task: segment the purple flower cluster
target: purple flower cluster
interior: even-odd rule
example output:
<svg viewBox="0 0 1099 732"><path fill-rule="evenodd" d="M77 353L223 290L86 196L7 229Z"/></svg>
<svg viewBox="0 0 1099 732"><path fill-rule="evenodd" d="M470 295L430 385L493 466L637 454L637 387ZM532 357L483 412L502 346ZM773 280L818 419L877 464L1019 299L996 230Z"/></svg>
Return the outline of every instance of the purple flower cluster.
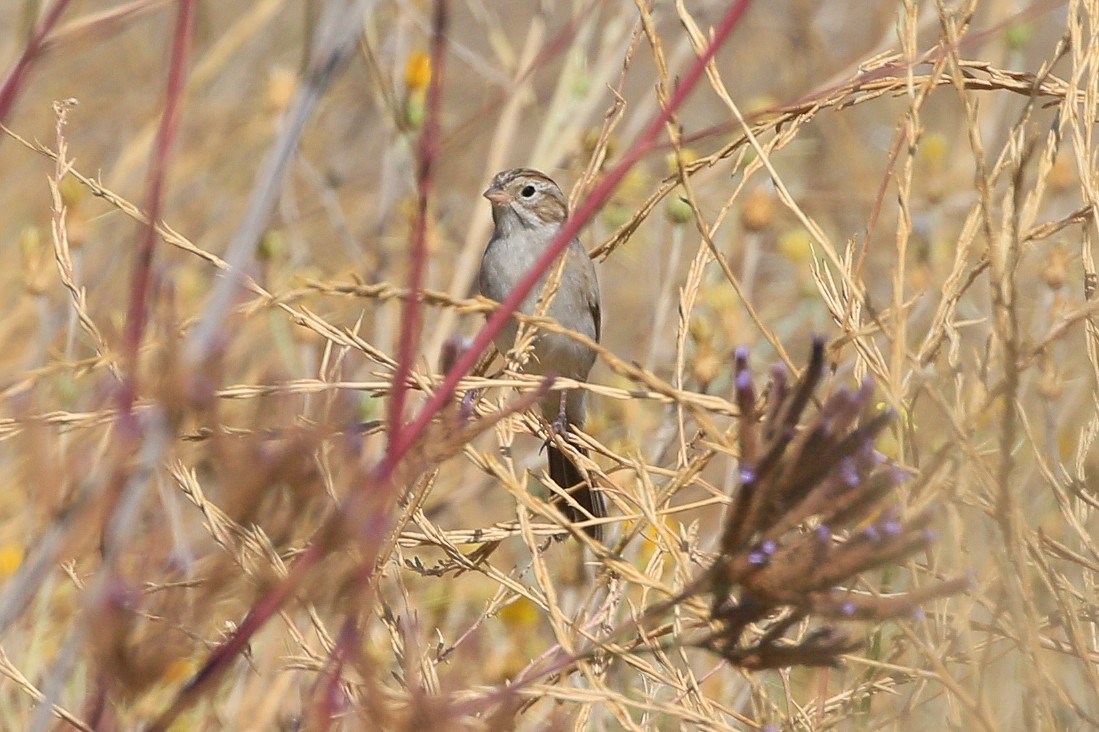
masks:
<svg viewBox="0 0 1099 732"><path fill-rule="evenodd" d="M712 629L700 644L744 668L760 669L797 665L837 665L841 656L862 644L830 626L811 630L795 642L784 638L786 632L802 619L869 620L916 616L922 602L964 590L966 580L939 582L897 595L855 594L849 588L862 573L900 561L926 548L933 540L930 510L903 519L889 497L910 474L875 450L875 439L894 417L890 411L872 409L873 385L867 380L856 390L840 388L823 400L814 417L805 417L824 372L825 342L815 338L809 366L797 384L789 385L785 369L773 368L771 388L764 407L759 407L746 349L737 349L735 387L740 416L740 483L724 525L718 557L696 588L711 595Z"/></svg>

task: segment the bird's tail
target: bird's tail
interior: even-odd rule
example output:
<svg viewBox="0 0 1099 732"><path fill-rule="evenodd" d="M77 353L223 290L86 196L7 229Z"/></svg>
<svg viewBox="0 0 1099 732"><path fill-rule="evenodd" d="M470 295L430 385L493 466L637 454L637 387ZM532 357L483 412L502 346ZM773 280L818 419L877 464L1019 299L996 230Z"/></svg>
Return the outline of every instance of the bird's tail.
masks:
<svg viewBox="0 0 1099 732"><path fill-rule="evenodd" d="M547 446L549 476L585 510L581 511L569 502L562 499L556 500L570 521L576 522L587 521L593 518L601 518L607 515L604 498L601 492L585 479L583 475L570 458L551 442ZM595 540L602 541L603 537L602 525L597 524L585 527L585 531ZM570 442L574 448L583 455L587 455L587 449Z"/></svg>

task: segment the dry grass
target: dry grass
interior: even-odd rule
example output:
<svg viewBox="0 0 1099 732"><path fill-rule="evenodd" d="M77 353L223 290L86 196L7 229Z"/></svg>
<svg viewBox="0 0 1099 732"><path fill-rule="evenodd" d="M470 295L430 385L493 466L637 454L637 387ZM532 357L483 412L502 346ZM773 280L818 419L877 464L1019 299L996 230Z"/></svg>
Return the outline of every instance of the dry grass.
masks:
<svg viewBox="0 0 1099 732"><path fill-rule="evenodd" d="M0 728L391 729L1093 729L1099 726L1099 460L1099 325L1095 322L1099 5L1094 0L856 3L753 2L669 124L653 126L733 3L703 2L526 4L451 1L444 34L429 2L45 2L0 3L0 64L28 72L0 88L0 238L13 256L4 278L0 401ZM450 391L444 375L496 307L470 293L491 220L480 192L497 169L540 166L570 190L577 219L623 176L582 236L599 263L606 323L591 384L553 383L591 391L587 468L613 506L606 546L566 525L544 486L543 427L525 408L546 385L484 359ZM809 372L811 333L825 333L829 346ZM772 363L783 364L792 386L764 387Z"/></svg>

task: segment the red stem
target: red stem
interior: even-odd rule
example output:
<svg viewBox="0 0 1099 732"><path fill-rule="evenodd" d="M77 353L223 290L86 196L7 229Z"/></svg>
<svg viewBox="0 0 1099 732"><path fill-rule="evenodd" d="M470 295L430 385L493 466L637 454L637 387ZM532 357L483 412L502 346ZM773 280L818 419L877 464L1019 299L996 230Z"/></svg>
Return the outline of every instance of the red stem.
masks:
<svg viewBox="0 0 1099 732"><path fill-rule="evenodd" d="M131 280L130 297L122 347L127 372L119 394L119 406L124 423L132 420L132 409L137 394L139 348L148 317L148 300L152 277L152 264L156 239L156 223L160 220L163 201L164 181L171 149L178 127L179 108L185 81L191 34L194 0L179 0L167 84L165 105L150 162L146 211L148 220L138 250Z"/></svg>
<svg viewBox="0 0 1099 732"><path fill-rule="evenodd" d="M398 348L396 369L393 380L389 406L389 436L391 442L400 432L408 389L408 377L411 371L422 323L422 282L426 266L427 250L426 246L428 202L433 184L433 167L439 146L439 109L442 87L443 68L447 43L446 30L448 19L446 0L439 0L434 6L430 80L427 93L425 121L419 141L417 177L418 196L416 216L411 236L409 295L405 302Z"/></svg>
<svg viewBox="0 0 1099 732"><path fill-rule="evenodd" d="M70 0L58 0L48 10L42 23L36 30L13 67L9 72L0 88L0 124L5 121L19 91L21 83L28 72L32 63L42 48L45 38L60 18L62 13L68 4Z"/></svg>

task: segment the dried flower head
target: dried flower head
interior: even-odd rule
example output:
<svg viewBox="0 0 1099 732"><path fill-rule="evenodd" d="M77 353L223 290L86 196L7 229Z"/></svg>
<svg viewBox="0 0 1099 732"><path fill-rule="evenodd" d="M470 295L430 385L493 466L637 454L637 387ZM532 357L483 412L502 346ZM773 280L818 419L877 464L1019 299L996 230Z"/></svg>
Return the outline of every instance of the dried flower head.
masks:
<svg viewBox="0 0 1099 732"><path fill-rule="evenodd" d="M809 366L797 385L788 385L785 369L775 368L765 414L758 414L756 391L744 348L736 353L735 386L740 413L740 485L723 527L718 558L691 591L710 594L711 628L699 644L743 668L760 669L799 665L837 665L841 655L857 648L860 642L829 626L812 630L795 643L782 636L802 619L847 620L878 620L916 614L922 602L961 591L967 585L963 579L943 582L898 595L854 594L849 587L861 573L899 561L926 548L933 539L930 510L903 519L889 501L894 489L910 475L874 449L874 440L894 416L887 409L873 414L872 385L866 381L856 390L839 389L825 400L813 419L804 418L824 370L824 340L816 338ZM770 624L749 638L749 627L766 621Z"/></svg>

